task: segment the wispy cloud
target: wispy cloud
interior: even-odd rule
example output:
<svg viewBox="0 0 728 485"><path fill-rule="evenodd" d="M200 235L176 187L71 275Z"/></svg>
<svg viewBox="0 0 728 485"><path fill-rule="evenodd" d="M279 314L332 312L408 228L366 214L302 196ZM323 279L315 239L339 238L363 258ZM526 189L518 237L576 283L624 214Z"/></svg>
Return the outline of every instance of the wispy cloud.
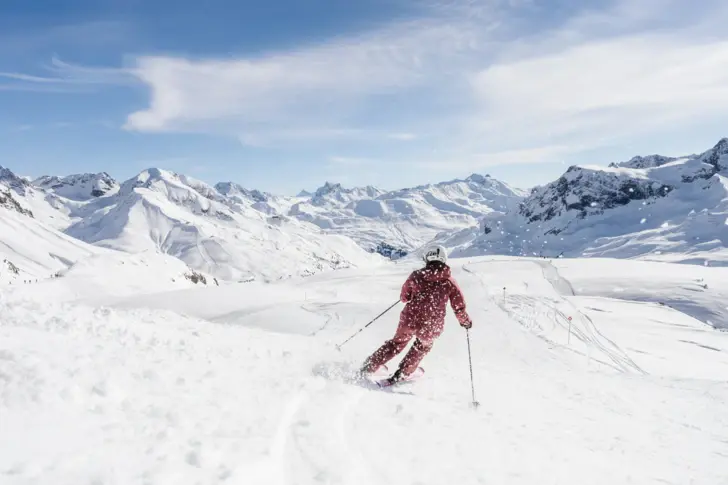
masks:
<svg viewBox="0 0 728 485"><path fill-rule="evenodd" d="M264 131L272 126L279 130L295 132L304 127L326 131L343 123L361 111L361 103L378 96L391 96L413 86L429 85L437 77L449 75L440 71L444 63L453 66L474 52L479 33L471 26L436 23L428 20L400 24L359 37L337 40L320 45L248 59L224 60L195 60L165 57L143 57L138 59L133 73L149 87L151 96L150 108L131 114L126 125L130 129L150 131L197 129L214 121L244 132Z"/></svg>
<svg viewBox="0 0 728 485"><path fill-rule="evenodd" d="M413 128L426 123L443 149L449 141L468 149L470 155L484 152L513 153L566 144L580 146L586 143L659 129L661 124L717 114L728 95L728 71L722 68L728 59L728 36L717 35L710 39L697 37L664 7L679 8L678 0L614 1L608 9L583 10L555 28L503 39L493 34L510 19L506 14L513 8L536 8L534 2L480 1L430 2L429 18L396 24L354 38L338 38L324 44L249 58L226 60L141 57L131 72L150 88L150 107L130 115L125 126L130 130L231 132L250 145L264 146L281 142L342 137L352 139L370 137L376 132L383 140L416 141L416 134L382 130L406 120ZM378 112L384 98L392 101ZM670 23L673 30L660 29ZM649 21L660 27L649 28Z"/></svg>
<svg viewBox="0 0 728 485"><path fill-rule="evenodd" d="M0 77L8 82L0 84L0 90L36 91L57 92L71 92L83 90L91 86L126 85L131 85L137 83L136 79L128 69L124 68L90 67L65 62L54 56L49 64L40 66L44 75L37 75L15 72L0 72Z"/></svg>
<svg viewBox="0 0 728 485"><path fill-rule="evenodd" d="M529 143L537 146L557 140L575 145L592 144L655 132L669 125L681 122L704 121L724 113L723 107L728 101L728 36L716 38L702 38L690 30L677 29L672 31L650 31L638 34L622 35L581 42L541 55L498 62L479 71L472 76L472 85L478 106L467 122L472 137L478 133L505 146L523 146L525 137ZM564 33L560 31L554 33L546 42Z"/></svg>

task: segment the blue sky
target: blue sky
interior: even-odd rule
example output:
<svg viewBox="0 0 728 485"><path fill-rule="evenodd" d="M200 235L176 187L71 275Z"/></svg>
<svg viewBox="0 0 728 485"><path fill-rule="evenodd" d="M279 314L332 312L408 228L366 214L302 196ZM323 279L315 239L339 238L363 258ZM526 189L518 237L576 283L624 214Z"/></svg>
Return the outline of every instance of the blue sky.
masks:
<svg viewBox="0 0 728 485"><path fill-rule="evenodd" d="M0 10L0 164L30 176L104 170L121 180L153 165L211 181L233 180L249 187L283 193L315 188L327 180L350 185L372 184L391 189L487 172L521 188L549 182L572 164L604 164L650 153L676 155L703 151L728 133L728 35L725 31L728 7L720 0L703 0L698 9L685 0L308 0L231 1L105 0L34 1L4 0Z"/></svg>

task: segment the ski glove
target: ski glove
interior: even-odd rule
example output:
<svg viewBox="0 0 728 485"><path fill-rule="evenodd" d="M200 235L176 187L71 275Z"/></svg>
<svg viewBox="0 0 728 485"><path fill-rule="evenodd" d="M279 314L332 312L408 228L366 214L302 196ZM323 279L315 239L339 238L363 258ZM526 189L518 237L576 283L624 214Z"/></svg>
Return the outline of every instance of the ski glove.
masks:
<svg viewBox="0 0 728 485"><path fill-rule="evenodd" d="M468 320L461 322L460 323L463 328L468 329L472 328L472 320L468 319Z"/></svg>

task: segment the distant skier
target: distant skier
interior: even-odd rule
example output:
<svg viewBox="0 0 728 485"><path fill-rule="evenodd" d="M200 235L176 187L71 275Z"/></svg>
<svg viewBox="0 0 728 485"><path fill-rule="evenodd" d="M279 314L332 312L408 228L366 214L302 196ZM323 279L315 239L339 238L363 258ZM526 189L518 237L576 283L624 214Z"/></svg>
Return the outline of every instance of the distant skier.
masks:
<svg viewBox="0 0 728 485"><path fill-rule="evenodd" d="M421 361L431 349L435 340L443 332L447 305L449 301L461 326L467 329L471 328L472 322L466 311L466 306L462 292L451 274L450 268L447 264L447 252L442 246L436 246L427 250L423 256L426 266L412 273L402 287L400 298L406 305L401 313L399 325L393 338L387 341L366 360L361 370L365 374L373 373L401 352L412 338L416 337L414 344L401 362L397 370L388 380L391 385L414 373Z"/></svg>

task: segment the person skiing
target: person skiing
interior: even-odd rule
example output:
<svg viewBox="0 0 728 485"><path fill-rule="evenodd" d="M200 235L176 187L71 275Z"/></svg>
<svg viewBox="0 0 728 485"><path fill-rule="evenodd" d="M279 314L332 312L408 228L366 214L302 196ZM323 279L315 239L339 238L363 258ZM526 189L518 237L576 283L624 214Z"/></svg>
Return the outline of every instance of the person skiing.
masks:
<svg viewBox="0 0 728 485"><path fill-rule="evenodd" d="M419 364L431 349L435 340L443 333L448 299L461 326L467 329L472 328L472 322L466 310L466 304L461 290L451 274L451 270L447 263L447 252L442 246L434 246L426 251L422 257L427 266L411 273L401 289L400 300L407 304L400 315L399 325L393 338L387 341L365 360L361 372L366 375L375 372L401 352L412 338L417 338L395 372L387 381L391 384L401 381L417 369Z"/></svg>

